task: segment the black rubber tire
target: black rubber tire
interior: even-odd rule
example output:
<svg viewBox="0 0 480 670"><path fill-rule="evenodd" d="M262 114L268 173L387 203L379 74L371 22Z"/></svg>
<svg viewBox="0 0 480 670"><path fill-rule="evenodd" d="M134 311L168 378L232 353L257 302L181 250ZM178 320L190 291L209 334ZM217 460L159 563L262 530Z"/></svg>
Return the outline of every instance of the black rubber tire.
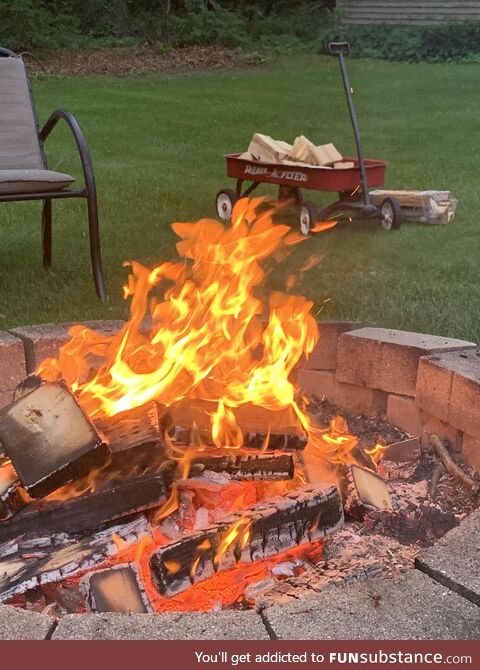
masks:
<svg viewBox="0 0 480 670"><path fill-rule="evenodd" d="M392 197L389 197L384 199L380 206L381 220L381 224L384 229L388 231L393 230L399 230L401 223L401 210L400 205L397 199Z"/></svg>
<svg viewBox="0 0 480 670"><path fill-rule="evenodd" d="M308 236L312 227L316 222L318 218L318 211L316 206L312 201L303 202L299 208L299 219L300 229L302 233L306 236Z"/></svg>
<svg viewBox="0 0 480 670"><path fill-rule="evenodd" d="M233 190L229 189L222 189L217 193L216 198L216 209L218 217L223 220L230 220L233 208L238 199L237 194Z"/></svg>

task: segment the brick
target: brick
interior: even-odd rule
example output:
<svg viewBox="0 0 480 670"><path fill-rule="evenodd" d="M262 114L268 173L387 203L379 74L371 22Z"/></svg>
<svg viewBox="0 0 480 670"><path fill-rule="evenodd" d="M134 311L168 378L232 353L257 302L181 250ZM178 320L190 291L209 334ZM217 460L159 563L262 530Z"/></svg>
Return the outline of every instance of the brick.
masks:
<svg viewBox="0 0 480 670"><path fill-rule="evenodd" d="M387 418L392 424L406 431L412 435L417 436L421 435L422 429L420 411L414 398L392 394L388 396L387 407Z"/></svg>
<svg viewBox="0 0 480 670"><path fill-rule="evenodd" d="M361 413L368 416L385 415L387 406L387 394L378 390L340 382L337 380L335 386L335 392L334 403L349 411Z"/></svg>
<svg viewBox="0 0 480 670"><path fill-rule="evenodd" d="M339 334L360 328L361 324L355 321L326 321L318 321L319 335L319 339L314 349L308 358L298 365L300 368L311 370L335 370L337 362L337 346Z"/></svg>
<svg viewBox="0 0 480 670"><path fill-rule="evenodd" d="M12 402L13 393L17 385L26 375L24 348L22 341L18 338L7 332L0 332L0 408Z"/></svg>
<svg viewBox="0 0 480 670"><path fill-rule="evenodd" d="M461 454L462 458L476 473L480 473L480 438L473 437L464 432L463 436Z"/></svg>
<svg viewBox="0 0 480 670"><path fill-rule="evenodd" d="M418 407L427 412L446 422L448 419L448 410L453 378L453 371L441 365L441 356L422 357L419 362L416 388L416 400Z"/></svg>
<svg viewBox="0 0 480 670"><path fill-rule="evenodd" d="M26 353L26 361L27 373L33 372L40 363L47 358L58 356L59 348L70 339L68 332L71 327L76 324L73 322L68 322L64 323L35 325L33 326L24 326L13 329L10 332L23 340ZM99 321L81 322L81 324L108 335L115 334L123 324L123 321L111 320L97 320Z"/></svg>
<svg viewBox="0 0 480 670"><path fill-rule="evenodd" d="M298 370L297 377L297 381L300 391L308 396L317 396L319 399L324 397L331 401L334 401L335 393L335 387L336 383L335 378L335 374L333 371L325 370Z"/></svg>
<svg viewBox="0 0 480 670"><path fill-rule="evenodd" d="M449 423L457 427L470 435L480 438L480 349L477 349L469 355L467 359L462 359L466 366L460 371L454 371L453 377L448 419Z"/></svg>
<svg viewBox="0 0 480 670"><path fill-rule="evenodd" d="M457 429L475 437L480 437L480 349L476 348L467 350L440 354L423 359L420 364L417 387L417 402L420 407L441 420Z"/></svg>
<svg viewBox="0 0 480 670"><path fill-rule="evenodd" d="M474 348L474 344L466 341L418 333L380 328L364 328L341 334L338 339L337 360L337 377L339 381L365 386L401 395L415 396L418 364L421 357L435 352L452 351Z"/></svg>
<svg viewBox="0 0 480 670"><path fill-rule="evenodd" d="M450 444L455 451L460 451L462 443L462 433L457 429L449 424L422 410L420 412L420 417L422 426L421 431L421 441L422 447L427 448L429 441L429 435L433 433L437 434L440 438L448 440Z"/></svg>

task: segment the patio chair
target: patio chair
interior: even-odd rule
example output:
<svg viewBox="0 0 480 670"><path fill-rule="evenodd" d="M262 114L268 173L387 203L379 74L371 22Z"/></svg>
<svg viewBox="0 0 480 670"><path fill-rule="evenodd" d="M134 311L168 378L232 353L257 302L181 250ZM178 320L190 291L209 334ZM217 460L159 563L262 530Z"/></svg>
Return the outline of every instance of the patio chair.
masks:
<svg viewBox="0 0 480 670"><path fill-rule="evenodd" d="M90 240L90 252L93 275L97 294L102 301L106 300L106 291L102 268L95 178L89 150L83 133L75 117L68 111L61 109L54 111L40 131L27 69L21 57L9 50L0 47L0 202L42 200L42 235L43 267L48 270L52 260L52 199L86 198ZM67 188L76 180L69 175L49 170L43 144L60 120L65 121L73 134L80 157L85 186L76 188Z"/></svg>

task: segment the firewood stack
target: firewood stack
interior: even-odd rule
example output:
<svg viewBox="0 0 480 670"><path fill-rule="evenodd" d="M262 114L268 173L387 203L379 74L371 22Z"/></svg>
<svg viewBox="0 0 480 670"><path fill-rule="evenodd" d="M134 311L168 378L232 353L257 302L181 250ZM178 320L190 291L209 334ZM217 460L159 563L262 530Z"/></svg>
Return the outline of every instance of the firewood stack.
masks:
<svg viewBox="0 0 480 670"><path fill-rule="evenodd" d="M353 162L345 161L340 153L332 143L317 146L303 135L296 137L293 145L281 140L275 140L265 134L255 133L246 152L240 155L241 159L292 166L305 165L335 169L346 169L354 166Z"/></svg>
<svg viewBox="0 0 480 670"><path fill-rule="evenodd" d="M455 199L450 191L442 191L428 190L424 191L406 190L375 190L370 192L370 197L373 204L379 205L388 197L393 197L397 199L400 205L403 219L428 224L447 224L454 218L458 201Z"/></svg>

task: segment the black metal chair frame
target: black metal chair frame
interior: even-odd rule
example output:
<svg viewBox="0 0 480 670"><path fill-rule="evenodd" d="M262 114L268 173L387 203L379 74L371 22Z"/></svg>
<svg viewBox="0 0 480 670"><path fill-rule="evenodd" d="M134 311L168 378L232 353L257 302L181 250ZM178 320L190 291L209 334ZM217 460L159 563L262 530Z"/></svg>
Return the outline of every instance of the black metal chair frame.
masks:
<svg viewBox="0 0 480 670"><path fill-rule="evenodd" d="M104 301L108 298L102 268L96 184L90 153L82 130L76 118L69 112L63 109L59 109L53 112L40 131L34 101L31 95L31 102L36 124L45 169L47 169L47 161L44 149L44 142L60 120L65 121L72 132L80 157L84 180L84 188L68 189L54 191L11 194L0 194L0 202L42 200L42 240L43 266L46 270L52 265L52 199L81 198L86 198L90 241L90 253L92 269L96 291L99 298ZM20 57L13 52L0 47L0 57ZM31 93L30 80L28 70L25 65L26 74Z"/></svg>

